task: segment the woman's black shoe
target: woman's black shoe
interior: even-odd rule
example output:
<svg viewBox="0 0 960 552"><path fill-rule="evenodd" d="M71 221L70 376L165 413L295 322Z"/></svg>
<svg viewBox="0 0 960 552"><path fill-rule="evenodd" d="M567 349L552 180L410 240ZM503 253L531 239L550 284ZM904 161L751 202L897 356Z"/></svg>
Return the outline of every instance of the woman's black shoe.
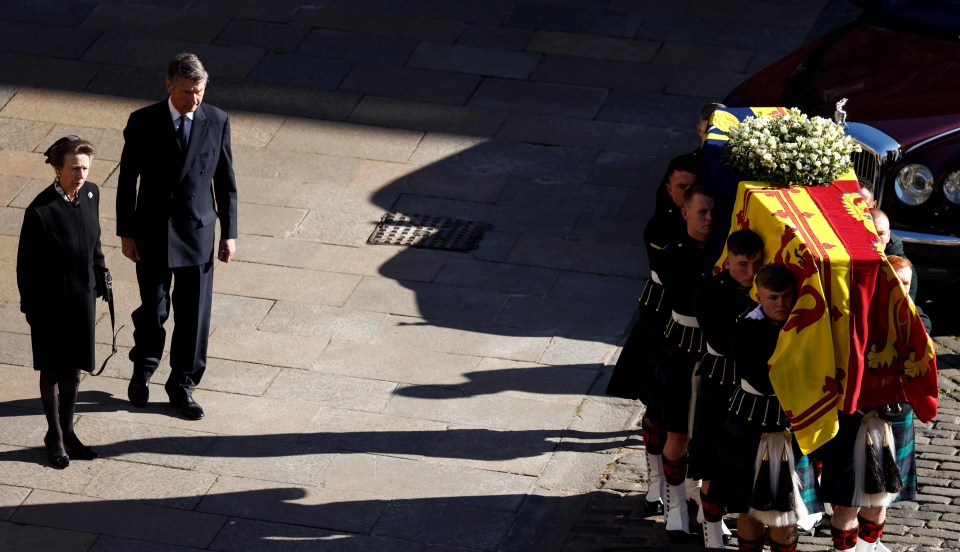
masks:
<svg viewBox="0 0 960 552"><path fill-rule="evenodd" d="M58 454L51 445L49 441L49 434L43 439L47 450L48 460L51 466L56 469L64 469L70 465L70 458L65 454Z"/></svg>
<svg viewBox="0 0 960 552"><path fill-rule="evenodd" d="M64 435L64 442L66 450L74 459L87 460L95 459L101 457L98 453L85 445L74 435Z"/></svg>
<svg viewBox="0 0 960 552"><path fill-rule="evenodd" d="M48 451L48 459L50 464L53 468L62 470L69 466L70 462L70 458L66 455L59 455L53 454Z"/></svg>

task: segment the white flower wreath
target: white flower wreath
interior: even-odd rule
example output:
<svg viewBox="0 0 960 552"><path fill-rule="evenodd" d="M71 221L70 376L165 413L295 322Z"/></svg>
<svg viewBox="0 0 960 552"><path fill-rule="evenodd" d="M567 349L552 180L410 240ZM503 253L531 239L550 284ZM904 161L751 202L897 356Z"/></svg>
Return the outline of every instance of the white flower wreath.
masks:
<svg viewBox="0 0 960 552"><path fill-rule="evenodd" d="M828 119L816 116L809 117L796 108L791 108L785 114L765 115L745 118L741 123L728 131L729 140L724 148L722 158L724 162L750 179L778 185L828 185L852 167L850 153L860 151L860 146L844 133L842 126Z"/></svg>

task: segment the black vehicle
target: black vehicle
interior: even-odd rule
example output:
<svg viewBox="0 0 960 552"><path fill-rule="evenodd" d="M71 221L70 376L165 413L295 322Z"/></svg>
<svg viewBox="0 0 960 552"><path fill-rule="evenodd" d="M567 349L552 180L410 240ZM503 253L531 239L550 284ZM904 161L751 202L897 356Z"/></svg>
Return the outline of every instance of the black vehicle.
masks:
<svg viewBox="0 0 960 552"><path fill-rule="evenodd" d="M864 9L859 19L799 49L750 78L731 93L725 101L726 105L798 107L809 114L835 118L846 125L847 133L861 145L863 152L854 155L855 170L862 186L873 190L879 207L889 215L893 231L904 240L906 252L924 280L944 282L960 281L960 88L960 1L881 0L862 2Z"/></svg>

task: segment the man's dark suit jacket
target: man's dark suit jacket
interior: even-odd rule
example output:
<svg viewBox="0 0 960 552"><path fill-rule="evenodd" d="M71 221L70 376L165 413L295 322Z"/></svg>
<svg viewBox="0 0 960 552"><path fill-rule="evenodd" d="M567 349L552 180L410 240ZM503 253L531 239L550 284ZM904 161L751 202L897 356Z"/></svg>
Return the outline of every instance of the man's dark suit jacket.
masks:
<svg viewBox="0 0 960 552"><path fill-rule="evenodd" d="M180 150L166 99L131 113L124 133L125 145L122 153L117 194L117 236L134 238L142 261L171 268L202 265L212 260L215 234L215 223L219 218L222 239L237 238L237 186L232 164L229 119L225 112L208 104L201 104L195 112L185 156Z"/></svg>

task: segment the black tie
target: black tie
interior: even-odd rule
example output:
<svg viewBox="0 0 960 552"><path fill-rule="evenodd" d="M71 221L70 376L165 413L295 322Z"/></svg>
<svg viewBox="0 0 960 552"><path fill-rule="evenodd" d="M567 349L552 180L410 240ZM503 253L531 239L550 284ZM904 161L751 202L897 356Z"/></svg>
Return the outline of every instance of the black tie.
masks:
<svg viewBox="0 0 960 552"><path fill-rule="evenodd" d="M185 127L185 116L181 115L178 120L177 133L177 139L181 150L185 151L187 144L186 134Z"/></svg>

